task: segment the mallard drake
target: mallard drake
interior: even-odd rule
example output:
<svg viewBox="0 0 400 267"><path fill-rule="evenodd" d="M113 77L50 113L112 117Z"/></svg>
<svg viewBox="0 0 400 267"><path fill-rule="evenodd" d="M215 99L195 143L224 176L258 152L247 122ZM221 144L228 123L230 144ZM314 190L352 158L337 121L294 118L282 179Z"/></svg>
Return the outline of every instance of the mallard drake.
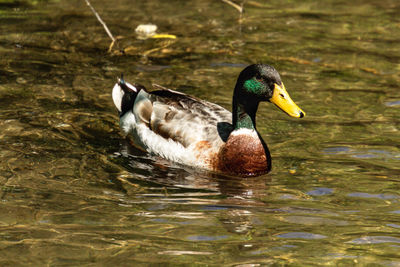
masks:
<svg viewBox="0 0 400 267"><path fill-rule="evenodd" d="M178 163L233 175L246 176L255 176L269 172L271 168L271 157L267 146L256 129L256 112L261 101L268 101L273 103L290 116L298 118L303 118L305 114L292 100L287 92L278 72L271 66L264 64L253 64L241 71L234 89L232 105L232 113L219 105L153 84L154 91L149 92L141 85L128 83L121 77L115 85L112 92L112 98L119 113L121 130L127 135L131 133L133 145L140 149Z"/></svg>

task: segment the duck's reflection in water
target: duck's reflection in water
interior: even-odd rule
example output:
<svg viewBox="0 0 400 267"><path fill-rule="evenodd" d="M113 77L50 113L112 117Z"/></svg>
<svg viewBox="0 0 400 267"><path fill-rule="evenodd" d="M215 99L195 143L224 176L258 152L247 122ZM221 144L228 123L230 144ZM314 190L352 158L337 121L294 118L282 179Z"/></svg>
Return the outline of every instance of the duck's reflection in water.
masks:
<svg viewBox="0 0 400 267"><path fill-rule="evenodd" d="M245 234L252 229L252 210L266 208L266 203L262 201L269 194L268 187L270 180L269 176L251 177L253 178L232 177L177 165L161 158L152 156L133 147L127 140L123 140L120 151L120 157L124 166L129 172L121 175L117 178L123 181L125 193L131 191L128 187L131 186L137 187L137 185L143 187L140 193L135 189L132 194L128 193L127 201L131 203L144 203L175 204L192 205L195 213L200 216L208 216L206 213L217 211L223 212L224 216L218 218L226 229L230 232Z"/></svg>

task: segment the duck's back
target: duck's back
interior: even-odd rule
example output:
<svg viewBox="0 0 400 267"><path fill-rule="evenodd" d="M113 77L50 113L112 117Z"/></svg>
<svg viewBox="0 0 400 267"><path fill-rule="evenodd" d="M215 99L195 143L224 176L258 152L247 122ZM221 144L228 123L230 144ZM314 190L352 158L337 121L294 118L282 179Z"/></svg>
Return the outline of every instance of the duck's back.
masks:
<svg viewBox="0 0 400 267"><path fill-rule="evenodd" d="M215 104L202 100L174 91L157 86L158 90L149 93L142 89L136 97L133 109L133 113L135 120L135 126L131 128L134 135L134 141L137 146L147 151L178 162L210 169L215 169L215 158L220 149L225 143L232 129L231 121L232 117L231 112ZM124 122L124 118L121 118L122 129Z"/></svg>

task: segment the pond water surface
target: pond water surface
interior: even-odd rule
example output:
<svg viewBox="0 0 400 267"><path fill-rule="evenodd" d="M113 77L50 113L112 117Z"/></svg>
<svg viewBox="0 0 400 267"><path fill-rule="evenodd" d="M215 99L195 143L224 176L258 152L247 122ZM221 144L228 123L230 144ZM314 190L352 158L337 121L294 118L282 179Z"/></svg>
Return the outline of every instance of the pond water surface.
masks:
<svg viewBox="0 0 400 267"><path fill-rule="evenodd" d="M24 1L0 0L0 181L1 189L0 216L0 265L96 266L170 265L253 266L276 265L308 266L313 265L357 265L400 266L400 2L396 0L334 1L246 1L241 19L237 10L222 1L165 1L91 0L94 6L118 41L109 54L110 39L84 0ZM257 116L258 130L268 144L273 158L273 171L268 175L246 179L213 174L178 165L135 150L128 146L119 132L118 116L111 99L111 89L121 72L128 81L138 81L147 86L156 83L217 103L230 109L232 90L238 74L246 65L258 62L269 63L277 68L291 96L308 115L302 120L292 119L267 102L262 104ZM134 31L138 24L151 23L158 25L158 33L175 35L177 39L167 38L138 39Z"/></svg>

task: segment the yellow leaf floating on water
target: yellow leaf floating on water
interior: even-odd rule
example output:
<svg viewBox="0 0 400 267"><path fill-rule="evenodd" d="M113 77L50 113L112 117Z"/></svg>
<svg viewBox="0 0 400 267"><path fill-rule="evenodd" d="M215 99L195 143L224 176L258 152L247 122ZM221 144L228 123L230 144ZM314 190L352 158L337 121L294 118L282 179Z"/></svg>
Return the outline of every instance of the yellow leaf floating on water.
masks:
<svg viewBox="0 0 400 267"><path fill-rule="evenodd" d="M151 38L160 39L175 39L177 38L176 35L166 34L154 34L156 35L152 35Z"/></svg>

